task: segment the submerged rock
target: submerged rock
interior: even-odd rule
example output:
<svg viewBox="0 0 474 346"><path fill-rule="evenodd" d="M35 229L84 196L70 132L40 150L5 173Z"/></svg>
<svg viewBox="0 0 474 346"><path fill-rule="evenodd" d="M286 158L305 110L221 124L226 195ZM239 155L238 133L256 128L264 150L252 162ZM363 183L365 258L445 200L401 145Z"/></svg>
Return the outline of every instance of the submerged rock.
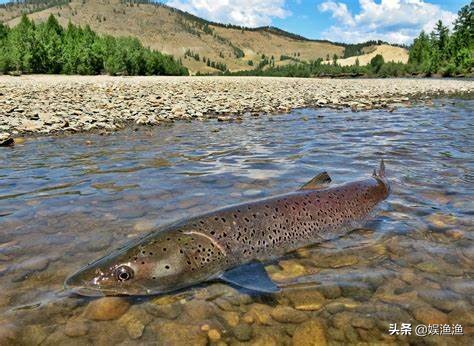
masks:
<svg viewBox="0 0 474 346"><path fill-rule="evenodd" d="M302 311L296 310L288 306L283 306L279 305L273 310L272 310L270 314L272 318L279 322L286 323L300 323L306 321L309 317Z"/></svg>
<svg viewBox="0 0 474 346"><path fill-rule="evenodd" d="M201 330L201 328L197 326L172 322L158 322L150 326L153 332L155 333L157 345L170 346L194 345L198 346L202 345L203 346L207 345L208 341L207 334Z"/></svg>
<svg viewBox="0 0 474 346"><path fill-rule="evenodd" d="M294 290L289 290L284 293L285 297L287 297L291 302L295 309L302 310L318 310L322 308L326 301L324 296L319 292L314 290L304 289L296 289Z"/></svg>
<svg viewBox="0 0 474 346"><path fill-rule="evenodd" d="M120 317L129 309L130 305L128 301L122 298L118 297L105 297L95 300L91 301L86 308L84 313L85 317L91 320L96 320L101 321L118 319Z"/></svg>
<svg viewBox="0 0 474 346"><path fill-rule="evenodd" d="M218 342L221 338L221 334L218 330L214 329L210 329L208 332L208 337L211 342Z"/></svg>
<svg viewBox="0 0 474 346"><path fill-rule="evenodd" d="M157 304L149 303L145 305L145 307L146 311L153 316L173 320L171 319L176 319L182 312L183 309L181 304L177 303L171 304L160 304L162 305Z"/></svg>
<svg viewBox="0 0 474 346"><path fill-rule="evenodd" d="M424 324L444 324L448 323L448 316L444 313L430 306L421 306L414 309L413 314L416 319Z"/></svg>
<svg viewBox="0 0 474 346"><path fill-rule="evenodd" d="M271 319L270 314L272 310L270 306L263 304L255 303L250 306L249 310L243 317L244 322L252 323L254 322L261 325L271 325L275 322Z"/></svg>
<svg viewBox="0 0 474 346"><path fill-rule="evenodd" d="M0 322L0 345L11 345L19 342L17 340L18 334L18 329L15 325L5 322Z"/></svg>
<svg viewBox="0 0 474 346"><path fill-rule="evenodd" d="M463 307L466 303L461 300L459 295L450 291L445 290L423 289L418 292L418 296L423 300L428 303L432 306L440 310L447 312L454 310L455 308L459 308Z"/></svg>
<svg viewBox="0 0 474 346"><path fill-rule="evenodd" d="M248 341L252 338L253 329L247 324L245 323L240 323L232 329L232 331L236 339L243 342Z"/></svg>
<svg viewBox="0 0 474 346"><path fill-rule="evenodd" d="M66 335L70 337L79 337L87 335L89 329L88 326L84 320L79 318L75 318L77 319L72 319L68 320L64 329L65 336Z"/></svg>
<svg viewBox="0 0 474 346"><path fill-rule="evenodd" d="M293 334L292 343L295 346L323 346L327 345L327 343L325 327L322 321L318 319L313 319L315 320L310 320L298 326Z"/></svg>

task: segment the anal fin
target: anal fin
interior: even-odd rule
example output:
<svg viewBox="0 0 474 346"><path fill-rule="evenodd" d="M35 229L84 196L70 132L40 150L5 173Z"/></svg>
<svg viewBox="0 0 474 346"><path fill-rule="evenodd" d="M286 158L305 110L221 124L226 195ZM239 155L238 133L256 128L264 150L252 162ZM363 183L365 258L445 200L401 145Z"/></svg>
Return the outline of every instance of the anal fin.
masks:
<svg viewBox="0 0 474 346"><path fill-rule="evenodd" d="M322 189L327 187L332 180L331 179L327 172L322 172L317 175L308 182L304 184L304 185L300 187L300 190L307 190Z"/></svg>
<svg viewBox="0 0 474 346"><path fill-rule="evenodd" d="M274 293L280 291L280 289L269 277L262 263L254 261L231 269L223 273L220 277L222 280L241 287L252 290L267 293Z"/></svg>

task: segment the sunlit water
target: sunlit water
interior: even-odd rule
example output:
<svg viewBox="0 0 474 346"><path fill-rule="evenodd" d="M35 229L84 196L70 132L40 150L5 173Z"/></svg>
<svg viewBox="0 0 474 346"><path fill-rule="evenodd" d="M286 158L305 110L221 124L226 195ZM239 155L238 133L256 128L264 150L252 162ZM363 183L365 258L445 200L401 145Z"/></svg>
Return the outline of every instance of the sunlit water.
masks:
<svg viewBox="0 0 474 346"><path fill-rule="evenodd" d="M167 126L123 130L109 135L91 134L34 138L12 148L0 148L0 344L109 344L156 343L161 344L252 343L262 345L299 343L306 339L332 343L380 342L472 344L474 328L474 281L473 203L474 165L474 100L437 100L433 105L406 106L391 112L380 110L354 113L346 110L297 110L290 114L245 118L240 122L180 122ZM252 294L220 283L199 286L166 296L112 301L107 304L63 291L64 278L83 265L132 238L171 221L227 205L292 191L321 171L327 170L336 184L370 175L383 156L393 193L365 229L357 230L342 238L299 251L267 266L267 271L283 288L281 293L273 295ZM416 336L414 328L421 324L462 325L464 336ZM412 323L411 336L389 335L390 323Z"/></svg>

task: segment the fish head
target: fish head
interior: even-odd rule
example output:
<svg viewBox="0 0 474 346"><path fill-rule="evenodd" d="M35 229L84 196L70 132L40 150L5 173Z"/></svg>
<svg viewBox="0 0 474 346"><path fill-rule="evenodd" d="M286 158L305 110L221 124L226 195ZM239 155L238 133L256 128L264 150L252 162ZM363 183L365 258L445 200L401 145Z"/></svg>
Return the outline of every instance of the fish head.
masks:
<svg viewBox="0 0 474 346"><path fill-rule="evenodd" d="M206 279L207 271L197 270L194 262L190 258L190 246L198 243L195 239L183 234L166 234L156 237L146 238L135 244L123 247L87 265L66 279L64 286L79 294L89 296L120 295L146 295L164 293L188 286Z"/></svg>

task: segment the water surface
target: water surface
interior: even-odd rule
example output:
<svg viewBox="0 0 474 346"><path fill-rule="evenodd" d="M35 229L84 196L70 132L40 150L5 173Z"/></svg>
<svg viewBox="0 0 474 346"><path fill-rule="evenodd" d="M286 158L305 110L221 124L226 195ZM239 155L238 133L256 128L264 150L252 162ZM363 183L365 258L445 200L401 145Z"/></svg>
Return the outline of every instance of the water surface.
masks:
<svg viewBox="0 0 474 346"><path fill-rule="evenodd" d="M33 138L13 148L0 149L0 344L130 344L135 343L182 344L201 344L223 342L234 344L284 345L307 339L325 339L330 343L380 342L471 344L474 329L473 236L474 133L472 100L443 99L429 105L407 105L392 112L377 110L353 113L347 110L305 109L282 115L244 118L241 122L179 122L169 126L129 129L107 135L94 134ZM106 302L72 295L61 288L65 277L83 265L132 238L174 220L236 203L292 191L323 170L327 170L336 184L368 176L383 157L386 162L393 193L367 227L336 240L297 251L267 266L268 273L284 287L281 293L273 295L251 294L217 282L161 297L122 299ZM390 323L463 325L464 336L415 336L389 335Z"/></svg>

